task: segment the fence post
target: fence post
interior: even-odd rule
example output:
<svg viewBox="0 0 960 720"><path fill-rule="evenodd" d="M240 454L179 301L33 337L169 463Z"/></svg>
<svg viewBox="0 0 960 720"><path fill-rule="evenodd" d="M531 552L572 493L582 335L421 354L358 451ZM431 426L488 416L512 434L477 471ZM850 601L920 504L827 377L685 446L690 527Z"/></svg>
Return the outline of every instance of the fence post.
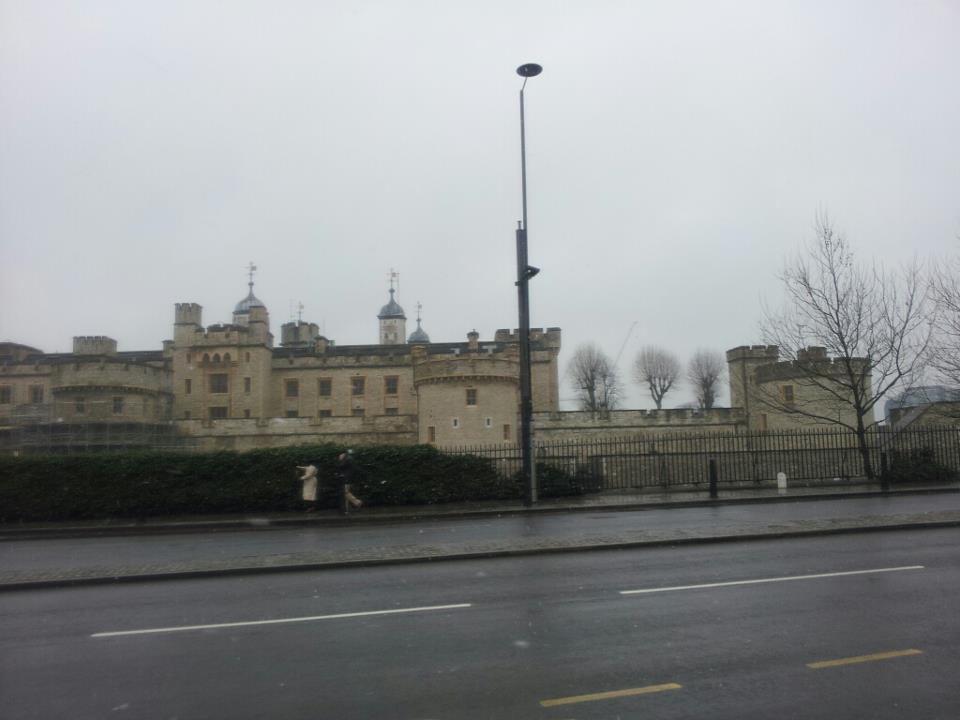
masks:
<svg viewBox="0 0 960 720"><path fill-rule="evenodd" d="M880 452L880 459L881 483L881 489L884 493L889 492L890 486L888 468L888 457L886 452Z"/></svg>
<svg viewBox="0 0 960 720"><path fill-rule="evenodd" d="M716 460L712 458L709 461L709 495L711 499L718 499L718 489L717 484L718 484Z"/></svg>

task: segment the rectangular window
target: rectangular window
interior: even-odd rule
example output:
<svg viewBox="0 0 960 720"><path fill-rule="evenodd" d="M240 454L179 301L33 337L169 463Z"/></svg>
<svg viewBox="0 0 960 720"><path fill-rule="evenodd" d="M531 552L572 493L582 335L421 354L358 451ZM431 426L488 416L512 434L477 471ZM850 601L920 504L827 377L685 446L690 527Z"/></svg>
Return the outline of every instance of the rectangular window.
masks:
<svg viewBox="0 0 960 720"><path fill-rule="evenodd" d="M245 409L244 412L244 418L250 419L249 418L251 417L251 413L250 409Z"/></svg>
<svg viewBox="0 0 960 720"><path fill-rule="evenodd" d="M299 396L299 380L285 380L285 396L289 398L294 398Z"/></svg>
<svg viewBox="0 0 960 720"><path fill-rule="evenodd" d="M508 424L503 424L503 441L511 441L511 426Z"/></svg>
<svg viewBox="0 0 960 720"><path fill-rule="evenodd" d="M794 387L791 385L781 386L781 398L784 403L788 404L792 404L794 401Z"/></svg>
<svg viewBox="0 0 960 720"><path fill-rule="evenodd" d="M244 377L244 391L246 394L250 394L252 386L252 379L249 377Z"/></svg>
<svg viewBox="0 0 960 720"><path fill-rule="evenodd" d="M184 412L184 419L188 420L191 419L191 411L187 410L185 411Z"/></svg>
<svg viewBox="0 0 960 720"><path fill-rule="evenodd" d="M475 406L477 403L477 390L472 388L466 390L466 404L469 406Z"/></svg>
<svg viewBox="0 0 960 720"><path fill-rule="evenodd" d="M318 416L322 418L328 417L332 417L332 410L328 409L320 409L318 412Z"/></svg>
<svg viewBox="0 0 960 720"><path fill-rule="evenodd" d="M227 419L227 407L221 406L215 407L209 407L209 419L213 420L220 419Z"/></svg>
<svg viewBox="0 0 960 720"><path fill-rule="evenodd" d="M427 430L428 432L428 442L432 443L436 442L436 430L435 426L428 426Z"/></svg>
<svg viewBox="0 0 960 720"><path fill-rule="evenodd" d="M355 377L351 379L351 391L354 396L364 395L365 387L365 377Z"/></svg>
<svg viewBox="0 0 960 720"><path fill-rule="evenodd" d="M44 390L43 386L31 386L29 391L30 401L31 404L40 404L43 402Z"/></svg>
<svg viewBox="0 0 960 720"><path fill-rule="evenodd" d="M485 419L485 428L492 428L492 418L488 417L486 418Z"/></svg>
<svg viewBox="0 0 960 720"><path fill-rule="evenodd" d="M113 397L112 404L113 402L113 414L118 415L123 414L124 403L124 399L121 395L117 397Z"/></svg>
<svg viewBox="0 0 960 720"><path fill-rule="evenodd" d="M185 382L185 394L189 395L190 394L192 393L192 380L190 379L185 379L184 384Z"/></svg>
<svg viewBox="0 0 960 720"><path fill-rule="evenodd" d="M285 414L286 418L294 418L298 417L298 411L296 410L287 410Z"/></svg>
<svg viewBox="0 0 960 720"><path fill-rule="evenodd" d="M0 404L12 404L12 388L9 386L0 386Z"/></svg>
<svg viewBox="0 0 960 720"><path fill-rule="evenodd" d="M210 393L217 394L223 394L228 392L228 375L223 373L209 375L209 385Z"/></svg>
<svg viewBox="0 0 960 720"><path fill-rule="evenodd" d="M326 397L331 396L332 382L330 378L322 378L318 380L318 392L319 396Z"/></svg>
<svg viewBox="0 0 960 720"><path fill-rule="evenodd" d="M75 412L80 415L85 414L85 398L80 397L75 399Z"/></svg>
<svg viewBox="0 0 960 720"><path fill-rule="evenodd" d="M354 408L352 411L352 416L357 417L361 417L365 416L365 410L362 408Z"/></svg>
<svg viewBox="0 0 960 720"><path fill-rule="evenodd" d="M452 427L457 430L460 426L459 418L454 417L452 420Z"/></svg>
<svg viewBox="0 0 960 720"><path fill-rule="evenodd" d="M398 415L398 408L394 407L387 407L389 408L385 408L385 414L393 416Z"/></svg>
<svg viewBox="0 0 960 720"><path fill-rule="evenodd" d="M398 376L389 376L384 378L385 387L384 391L386 395L398 395Z"/></svg>

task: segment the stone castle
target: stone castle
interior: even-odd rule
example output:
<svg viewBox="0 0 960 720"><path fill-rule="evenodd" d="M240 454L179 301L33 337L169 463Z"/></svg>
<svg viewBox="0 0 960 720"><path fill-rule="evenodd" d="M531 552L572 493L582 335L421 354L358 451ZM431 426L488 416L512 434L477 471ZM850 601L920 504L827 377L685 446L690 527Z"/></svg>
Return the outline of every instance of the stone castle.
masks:
<svg viewBox="0 0 960 720"><path fill-rule="evenodd" d="M442 447L514 443L518 442L519 352L517 331L497 330L491 340L482 340L476 331L467 332L466 342L432 342L422 326L418 307L417 328L407 336L406 317L391 282L388 301L377 313L379 344L341 346L320 334L318 325L299 320L282 324L279 346L274 344L267 307L254 295L252 272L247 296L236 304L231 323L204 326L200 304L176 303L172 338L160 350L118 351L116 340L102 336L74 337L72 353L49 353L11 342L0 343L0 442L16 450L15 428L39 428L165 426L204 449L245 449L329 441L352 445L371 443L427 443ZM795 363L781 362L775 346L741 346L728 351L731 408L644 411L625 410L605 414L559 411L561 329L531 329L532 378L535 434L538 440L689 430L778 430L810 425L814 421L791 413L792 404L816 404L828 412L849 412L818 389L803 382ZM830 363L822 349L810 348L809 362Z"/></svg>

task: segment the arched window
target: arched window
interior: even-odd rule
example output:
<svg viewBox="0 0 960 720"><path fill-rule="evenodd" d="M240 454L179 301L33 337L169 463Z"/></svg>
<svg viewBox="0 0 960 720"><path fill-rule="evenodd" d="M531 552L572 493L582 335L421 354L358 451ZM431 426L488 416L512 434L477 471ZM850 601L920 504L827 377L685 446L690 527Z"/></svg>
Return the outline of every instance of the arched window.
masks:
<svg viewBox="0 0 960 720"><path fill-rule="evenodd" d="M223 359L224 363L230 363L231 361L231 357L229 353L225 353Z"/></svg>
<svg viewBox="0 0 960 720"><path fill-rule="evenodd" d="M203 358L203 363L206 364L210 362L210 357L208 353L204 353Z"/></svg>
<svg viewBox="0 0 960 720"><path fill-rule="evenodd" d="M213 363L218 364L222 361L221 360L219 353L215 353L213 357Z"/></svg>

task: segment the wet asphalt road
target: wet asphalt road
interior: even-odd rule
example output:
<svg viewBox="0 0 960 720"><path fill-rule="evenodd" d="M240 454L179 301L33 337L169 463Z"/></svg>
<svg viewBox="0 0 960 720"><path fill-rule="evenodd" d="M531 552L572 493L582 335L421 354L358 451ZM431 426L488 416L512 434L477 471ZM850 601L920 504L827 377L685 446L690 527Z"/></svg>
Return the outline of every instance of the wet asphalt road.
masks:
<svg viewBox="0 0 960 720"><path fill-rule="evenodd" d="M406 566L7 593L0 598L0 716L9 719L44 718L392 718L715 718L957 718L960 712L956 673L960 665L960 533L955 528L672 548L584 553ZM813 575L826 577L696 588L687 586ZM849 658L859 662L814 669L807 664ZM623 596L621 590L664 589L668 591Z"/></svg>

